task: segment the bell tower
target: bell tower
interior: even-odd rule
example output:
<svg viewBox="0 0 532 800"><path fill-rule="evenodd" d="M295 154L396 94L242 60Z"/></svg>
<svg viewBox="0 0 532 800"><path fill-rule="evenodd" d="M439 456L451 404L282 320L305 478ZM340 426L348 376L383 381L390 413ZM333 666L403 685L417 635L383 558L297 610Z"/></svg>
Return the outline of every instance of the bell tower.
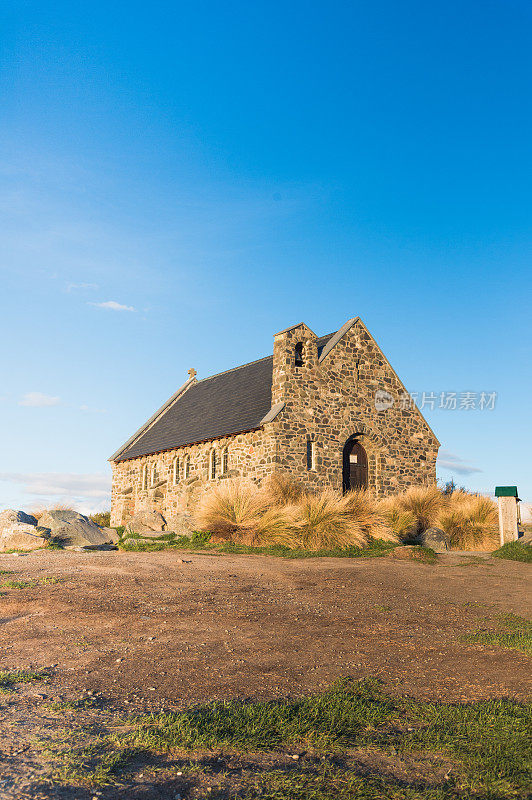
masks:
<svg viewBox="0 0 532 800"><path fill-rule="evenodd" d="M273 361L272 405L282 402L287 403L299 399L304 391L308 380L315 377L318 364L317 337L304 322L274 334Z"/></svg>

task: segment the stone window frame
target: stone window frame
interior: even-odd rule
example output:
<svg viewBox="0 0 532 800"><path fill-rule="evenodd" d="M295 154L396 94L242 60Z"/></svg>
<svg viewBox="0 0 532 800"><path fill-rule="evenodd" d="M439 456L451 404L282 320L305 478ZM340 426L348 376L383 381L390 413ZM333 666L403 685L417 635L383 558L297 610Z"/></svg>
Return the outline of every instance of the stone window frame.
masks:
<svg viewBox="0 0 532 800"><path fill-rule="evenodd" d="M140 476L141 490L146 491L148 488L148 470L149 466L147 462L141 466Z"/></svg>
<svg viewBox="0 0 532 800"><path fill-rule="evenodd" d="M294 366L299 367L304 366L304 341L298 341L294 347Z"/></svg>
<svg viewBox="0 0 532 800"><path fill-rule="evenodd" d="M306 470L315 472L317 468L316 447L316 442L312 436L307 436L306 443Z"/></svg>
<svg viewBox="0 0 532 800"><path fill-rule="evenodd" d="M183 479L186 480L190 477L190 456L189 454L185 454L183 458Z"/></svg>
<svg viewBox="0 0 532 800"><path fill-rule="evenodd" d="M224 475L229 471L229 451L227 445L222 448L220 459L220 464L221 474Z"/></svg>
<svg viewBox="0 0 532 800"><path fill-rule="evenodd" d="M150 486L153 487L157 484L158 475L157 462L154 462L151 468L150 473Z"/></svg>
<svg viewBox="0 0 532 800"><path fill-rule="evenodd" d="M217 476L217 465L216 448L212 447L209 453L208 470L208 480L215 480Z"/></svg>
<svg viewBox="0 0 532 800"><path fill-rule="evenodd" d="M180 480L180 471L181 465L179 456L175 456L173 460L172 473L173 485L177 485Z"/></svg>

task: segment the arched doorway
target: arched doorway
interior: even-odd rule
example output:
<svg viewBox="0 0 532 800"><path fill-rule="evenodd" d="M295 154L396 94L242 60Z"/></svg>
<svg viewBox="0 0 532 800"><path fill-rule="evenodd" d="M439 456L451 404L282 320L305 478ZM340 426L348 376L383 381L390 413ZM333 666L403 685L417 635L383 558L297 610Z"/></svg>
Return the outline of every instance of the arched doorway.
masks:
<svg viewBox="0 0 532 800"><path fill-rule="evenodd" d="M347 441L344 447L343 454L343 488L344 492L356 489L366 489L368 485L368 460L366 451L356 436L352 436Z"/></svg>

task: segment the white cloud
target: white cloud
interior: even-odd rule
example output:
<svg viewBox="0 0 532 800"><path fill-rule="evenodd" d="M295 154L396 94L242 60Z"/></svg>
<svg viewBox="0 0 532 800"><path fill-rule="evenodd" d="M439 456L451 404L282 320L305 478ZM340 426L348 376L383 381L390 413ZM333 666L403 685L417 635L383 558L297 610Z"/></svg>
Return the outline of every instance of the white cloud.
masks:
<svg viewBox="0 0 532 800"><path fill-rule="evenodd" d="M115 301L109 300L111 301L99 302L101 303L91 302L87 304L107 310L118 311L124 311L133 312L137 310L134 307L121 304Z"/></svg>
<svg viewBox="0 0 532 800"><path fill-rule="evenodd" d="M20 400L18 405L30 407L45 407L56 406L61 403L60 397L52 396L39 392L27 392Z"/></svg>
<svg viewBox="0 0 532 800"><path fill-rule="evenodd" d="M111 476L103 473L86 474L74 473L0 473L0 480L19 486L24 494L28 496L27 508L38 505L67 505L72 506L83 513L88 513L110 507Z"/></svg>
<svg viewBox="0 0 532 800"><path fill-rule="evenodd" d="M95 290L99 288L98 284L91 283L87 283L81 282L83 283L68 283L66 287L66 291L69 292L76 290Z"/></svg>
<svg viewBox="0 0 532 800"><path fill-rule="evenodd" d="M438 456L437 466L448 471L466 475L467 474L482 472L483 470L468 463L458 456L446 450L441 450Z"/></svg>

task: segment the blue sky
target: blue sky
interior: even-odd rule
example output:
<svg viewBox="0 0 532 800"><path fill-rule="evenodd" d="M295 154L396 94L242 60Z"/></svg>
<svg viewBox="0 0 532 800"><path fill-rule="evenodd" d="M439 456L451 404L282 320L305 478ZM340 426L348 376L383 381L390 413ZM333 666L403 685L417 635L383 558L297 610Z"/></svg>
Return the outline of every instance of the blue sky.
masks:
<svg viewBox="0 0 532 800"><path fill-rule="evenodd" d="M498 392L494 410L423 409L442 443L439 476L487 492L497 484L517 484L522 497L532 501L530 410L531 402L531 61L532 7L527 2L270 2L214 2L140 4L12 3L1 11L0 232L2 383L0 390L0 507L70 501L87 510L106 506L109 481L108 457L184 380L191 365L201 377L271 353L273 332L303 319L318 335L335 330L349 317L360 315L411 392L433 392Z"/></svg>

